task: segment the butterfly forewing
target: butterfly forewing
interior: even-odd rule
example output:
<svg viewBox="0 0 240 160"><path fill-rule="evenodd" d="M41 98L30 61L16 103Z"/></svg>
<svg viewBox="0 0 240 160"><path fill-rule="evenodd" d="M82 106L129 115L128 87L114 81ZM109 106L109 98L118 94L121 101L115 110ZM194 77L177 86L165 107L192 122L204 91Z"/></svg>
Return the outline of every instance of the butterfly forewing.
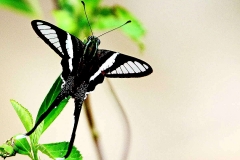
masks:
<svg viewBox="0 0 240 160"><path fill-rule="evenodd" d="M31 22L32 26L34 30L41 39L46 43L61 57L63 57L64 53L62 45L63 46L65 45L61 44L61 39L66 39L67 35L65 31L62 30L47 22L38 20L35 20Z"/></svg>
<svg viewBox="0 0 240 160"><path fill-rule="evenodd" d="M47 22L39 20L35 20L31 23L34 30L40 38L52 48L62 59L61 64L63 68L62 77L62 78L65 82L70 73L74 70L73 66L77 66L79 62L79 60L83 53L83 47L84 45L79 39L65 31Z"/></svg>

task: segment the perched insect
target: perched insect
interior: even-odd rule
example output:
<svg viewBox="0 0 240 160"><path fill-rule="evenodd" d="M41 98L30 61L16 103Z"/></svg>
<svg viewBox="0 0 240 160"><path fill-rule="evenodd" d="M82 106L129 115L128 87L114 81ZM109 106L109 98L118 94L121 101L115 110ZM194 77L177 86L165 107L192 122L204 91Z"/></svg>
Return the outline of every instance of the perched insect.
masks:
<svg viewBox="0 0 240 160"><path fill-rule="evenodd" d="M63 159L67 158L70 154L73 146L76 131L81 110L83 101L85 100L88 94L94 90L97 84L103 83L104 77L113 78L122 78L141 77L146 76L152 73L152 69L150 65L143 61L133 57L129 56L116 52L108 50L98 49L100 42L99 38L94 36L89 36L85 44L80 40L74 36L63 30L47 22L39 20L35 20L31 22L33 28L37 35L57 53L62 59L61 63L62 67L62 72L61 77L63 82L61 90L59 94L54 101L46 111L41 115L39 119L31 130L23 136L28 136L32 134L40 123L42 122L53 109L59 105L62 100L69 96L73 98L75 103L74 120L74 125L70 141L67 152L63 158L56 158L59 159ZM85 6L83 1L84 9L85 12Z"/></svg>

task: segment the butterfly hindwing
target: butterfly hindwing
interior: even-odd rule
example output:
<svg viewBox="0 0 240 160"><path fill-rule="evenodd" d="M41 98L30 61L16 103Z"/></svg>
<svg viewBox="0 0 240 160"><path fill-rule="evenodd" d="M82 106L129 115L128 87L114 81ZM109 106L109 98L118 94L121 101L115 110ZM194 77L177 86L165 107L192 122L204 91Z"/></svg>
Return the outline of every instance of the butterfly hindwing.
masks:
<svg viewBox="0 0 240 160"><path fill-rule="evenodd" d="M143 61L139 59L126 55L116 52L107 50L103 50L99 49L98 52L99 61L98 63L99 67L97 71L91 76L89 80L89 84L87 92L89 93L93 91L97 85L103 82L104 78L104 77L113 78L124 78L141 77L146 76L152 73L152 69L150 65Z"/></svg>
<svg viewBox="0 0 240 160"><path fill-rule="evenodd" d="M139 59L126 55L117 52L106 50L99 50L100 57L100 61L102 61L102 64L105 65L101 70L101 73L104 73L106 77L111 78L122 78L141 77L146 76L152 73L152 69L150 65L143 61Z"/></svg>
<svg viewBox="0 0 240 160"><path fill-rule="evenodd" d="M74 65L76 66L79 62L80 58L83 54L83 49L84 45L79 39L65 31L47 22L39 20L35 20L31 22L31 23L34 30L40 38L52 48L62 59L61 64L63 69L62 76L62 77L65 82L67 78L72 71L74 71Z"/></svg>

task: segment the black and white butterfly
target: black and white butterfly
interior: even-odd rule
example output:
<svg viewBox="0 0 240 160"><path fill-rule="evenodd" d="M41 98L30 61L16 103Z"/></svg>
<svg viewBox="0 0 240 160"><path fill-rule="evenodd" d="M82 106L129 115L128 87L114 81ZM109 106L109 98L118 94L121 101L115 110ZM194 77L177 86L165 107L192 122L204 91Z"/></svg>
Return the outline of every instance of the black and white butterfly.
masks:
<svg viewBox="0 0 240 160"><path fill-rule="evenodd" d="M34 30L41 39L47 44L62 58L61 62L62 68L62 72L61 77L63 82L62 86L61 91L54 101L46 111L40 117L33 128L29 132L24 135L28 136L31 135L37 127L55 107L57 107L62 100L69 96L73 98L75 103L74 120L74 125L67 153L65 154L64 158L57 158L60 159L65 159L70 155L73 145L78 122L83 101L85 100L88 94L94 90L97 84L103 83L104 77L113 78L122 78L141 77L146 76L152 73L152 69L150 65L143 61L133 57L116 52L108 50L98 49L100 41L97 37L93 36L89 36L85 44L80 40L74 36L63 30L47 22L40 20L35 20L31 22L31 23Z"/></svg>

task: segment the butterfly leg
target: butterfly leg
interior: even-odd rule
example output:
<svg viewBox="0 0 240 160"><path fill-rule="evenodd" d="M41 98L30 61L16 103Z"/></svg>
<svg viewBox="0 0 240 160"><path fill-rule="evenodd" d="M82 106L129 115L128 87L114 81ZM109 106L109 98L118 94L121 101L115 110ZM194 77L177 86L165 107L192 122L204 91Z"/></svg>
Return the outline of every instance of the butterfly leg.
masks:
<svg viewBox="0 0 240 160"><path fill-rule="evenodd" d="M66 159L70 154L73 147L74 142L79 119L82 106L83 102L84 101L86 97L86 93L88 85L86 84L81 84L79 88L78 88L76 93L74 95L75 103L74 120L74 124L71 137L68 147L68 150L64 157Z"/></svg>

